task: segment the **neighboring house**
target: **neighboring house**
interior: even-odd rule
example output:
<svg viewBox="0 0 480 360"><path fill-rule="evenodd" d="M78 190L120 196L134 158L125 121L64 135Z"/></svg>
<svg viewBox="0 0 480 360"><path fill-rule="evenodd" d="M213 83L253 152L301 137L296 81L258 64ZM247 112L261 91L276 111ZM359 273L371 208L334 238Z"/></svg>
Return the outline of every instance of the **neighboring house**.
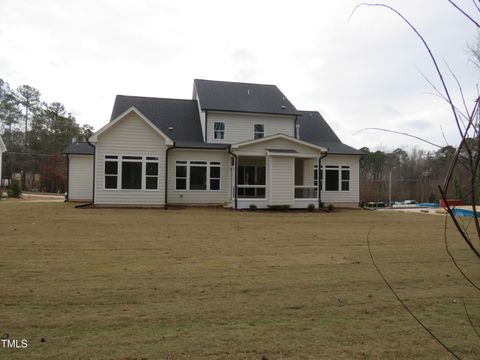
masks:
<svg viewBox="0 0 480 360"><path fill-rule="evenodd" d="M194 80L192 100L139 97L117 95L110 122L95 133L87 143L73 143L64 152L68 158L68 200L89 200L99 206L164 206L168 204L203 205L220 205L237 208L247 208L253 204L260 208L278 205L287 205L293 208L304 208L311 204L330 203L340 206L359 206L359 160L361 152L342 143L317 111L298 111L276 86L255 84L202 80Z"/></svg>
<svg viewBox="0 0 480 360"><path fill-rule="evenodd" d="M3 184L2 171L2 163L3 153L7 151L6 147L0 135L0 186L1 188Z"/></svg>

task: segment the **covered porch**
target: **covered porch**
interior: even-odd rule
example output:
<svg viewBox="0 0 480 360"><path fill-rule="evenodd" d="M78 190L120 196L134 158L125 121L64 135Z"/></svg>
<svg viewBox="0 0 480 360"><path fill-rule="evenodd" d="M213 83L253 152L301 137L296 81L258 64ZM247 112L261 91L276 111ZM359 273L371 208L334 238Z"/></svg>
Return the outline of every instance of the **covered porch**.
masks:
<svg viewBox="0 0 480 360"><path fill-rule="evenodd" d="M310 203L318 207L320 202L319 184L317 168L324 149L306 145L296 139L282 136L282 139L260 139L238 147L236 153L236 163L233 168L232 185L232 199L238 209L249 208L252 204L259 208L280 207L284 206L292 208L306 208Z"/></svg>

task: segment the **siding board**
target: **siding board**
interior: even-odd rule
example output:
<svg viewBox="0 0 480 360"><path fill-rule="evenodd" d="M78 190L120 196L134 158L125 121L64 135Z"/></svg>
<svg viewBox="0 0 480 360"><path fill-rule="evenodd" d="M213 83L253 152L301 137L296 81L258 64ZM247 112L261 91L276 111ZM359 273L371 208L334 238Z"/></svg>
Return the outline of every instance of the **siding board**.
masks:
<svg viewBox="0 0 480 360"><path fill-rule="evenodd" d="M69 168L68 191L68 199L71 201L92 201L93 181L93 155L69 155Z"/></svg>

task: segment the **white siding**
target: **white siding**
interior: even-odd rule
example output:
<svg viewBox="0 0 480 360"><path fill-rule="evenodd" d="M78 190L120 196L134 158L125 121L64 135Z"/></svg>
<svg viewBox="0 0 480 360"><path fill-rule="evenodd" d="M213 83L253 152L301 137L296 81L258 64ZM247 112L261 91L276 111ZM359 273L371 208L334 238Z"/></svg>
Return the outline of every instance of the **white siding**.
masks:
<svg viewBox="0 0 480 360"><path fill-rule="evenodd" d="M326 205L330 203L338 205L353 206L358 206L359 198L359 162L360 156L356 155L329 155L321 161L322 166L331 165L346 166L350 166L350 191L322 191L321 195L321 199Z"/></svg>
<svg viewBox="0 0 480 360"><path fill-rule="evenodd" d="M294 137L295 117L290 116L255 114L232 113L222 112L215 112L209 111L207 114L207 138L208 142L217 143L227 143L231 144L255 139L254 138L254 124L264 124L264 137L280 133ZM222 140L214 140L214 122L221 122L225 123L225 138Z"/></svg>
<svg viewBox="0 0 480 360"><path fill-rule="evenodd" d="M68 196L69 201L92 201L93 183L93 155L69 155L69 159Z"/></svg>
<svg viewBox="0 0 480 360"><path fill-rule="evenodd" d="M165 194L165 140L148 125L136 113L129 113L109 130L99 136L96 146L96 167L95 204L106 205L132 205L163 206ZM159 186L158 190L105 190L104 185L104 163L105 155L159 156Z"/></svg>
<svg viewBox="0 0 480 360"><path fill-rule="evenodd" d="M275 156L273 157L269 157L270 168L270 174L269 179L270 183L269 198L269 205L287 205L294 206L294 158L290 157L279 157Z"/></svg>
<svg viewBox="0 0 480 360"><path fill-rule="evenodd" d="M231 200L231 157L227 151L223 150L210 150L200 149L196 150L184 149L173 149L169 151L168 160L168 196L167 200L168 204L230 204ZM221 162L221 172L220 191L192 190L187 191L183 190L175 190L176 184L176 169L175 165L177 160L184 161L208 161Z"/></svg>

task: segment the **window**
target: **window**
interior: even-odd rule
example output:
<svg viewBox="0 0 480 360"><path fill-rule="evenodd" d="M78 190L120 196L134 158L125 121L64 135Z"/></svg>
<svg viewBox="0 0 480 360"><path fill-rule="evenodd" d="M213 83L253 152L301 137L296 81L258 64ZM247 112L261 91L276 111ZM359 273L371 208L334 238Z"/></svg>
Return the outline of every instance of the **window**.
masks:
<svg viewBox="0 0 480 360"><path fill-rule="evenodd" d="M339 175L338 166L326 166L325 173L325 191L338 191L339 189Z"/></svg>
<svg viewBox="0 0 480 360"><path fill-rule="evenodd" d="M105 157L105 189L117 189L118 187L118 156L114 156L108 155L106 156Z"/></svg>
<svg viewBox="0 0 480 360"><path fill-rule="evenodd" d="M207 162L199 161L190 161L190 190L207 190Z"/></svg>
<svg viewBox="0 0 480 360"><path fill-rule="evenodd" d="M122 181L121 188L126 190L137 189L142 189L142 156L122 156Z"/></svg>
<svg viewBox="0 0 480 360"><path fill-rule="evenodd" d="M349 191L350 173L350 168L347 166L342 166L341 175L341 190L344 191Z"/></svg>
<svg viewBox="0 0 480 360"><path fill-rule="evenodd" d="M225 127L225 123L221 122L214 122L214 139L219 140L224 139Z"/></svg>
<svg viewBox="0 0 480 360"><path fill-rule="evenodd" d="M255 124L254 127L254 139L259 139L264 137L264 125L262 124Z"/></svg>
<svg viewBox="0 0 480 360"><path fill-rule="evenodd" d="M147 190L158 190L158 169L159 171L158 157L147 157L146 159L145 186Z"/></svg>
<svg viewBox="0 0 480 360"><path fill-rule="evenodd" d="M319 186L320 189L326 191L350 191L350 166L340 166L328 165L324 167L322 165L319 172L317 172L318 166L315 165L314 170L314 184L316 187L318 176L320 181ZM325 185L323 185L323 179L325 176Z"/></svg>
<svg viewBox="0 0 480 360"><path fill-rule="evenodd" d="M220 190L220 175L221 171L220 162L211 162L210 165L210 190Z"/></svg>
<svg viewBox="0 0 480 360"><path fill-rule="evenodd" d="M265 198L266 180L266 175L265 166L238 166L238 198Z"/></svg>
<svg viewBox="0 0 480 360"><path fill-rule="evenodd" d="M134 156L126 155L122 156L114 155L106 155L104 166L104 188L111 190L159 190L159 156Z"/></svg>
<svg viewBox="0 0 480 360"><path fill-rule="evenodd" d="M198 190L205 191L207 190L216 191L220 190L221 174L221 162L193 161L176 161L176 190Z"/></svg>
<svg viewBox="0 0 480 360"><path fill-rule="evenodd" d="M187 188L187 161L177 161L176 164L176 190L186 190Z"/></svg>

